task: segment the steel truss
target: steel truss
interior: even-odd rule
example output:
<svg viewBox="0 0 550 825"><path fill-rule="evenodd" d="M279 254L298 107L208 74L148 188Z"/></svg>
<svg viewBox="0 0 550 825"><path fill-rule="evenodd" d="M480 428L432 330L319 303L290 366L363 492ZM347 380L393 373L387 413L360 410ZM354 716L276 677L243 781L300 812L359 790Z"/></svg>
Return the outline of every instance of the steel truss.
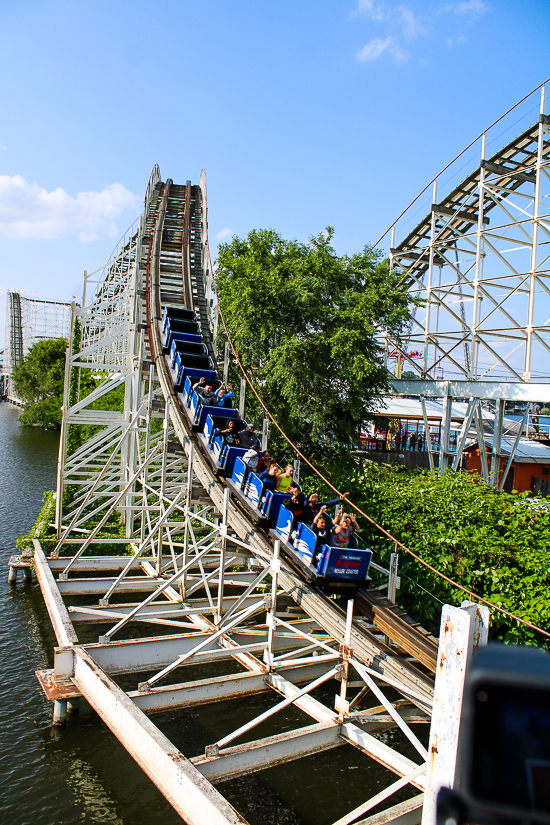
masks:
<svg viewBox="0 0 550 825"><path fill-rule="evenodd" d="M383 600L376 589L362 595L375 612L348 601L343 607L305 584L229 496L229 492L213 474L184 425L156 339L156 318L147 302L155 288L176 301L183 282L173 275L175 255L162 252L163 219L169 188L155 168L147 190L143 215L99 274L85 276L88 298L75 312L74 335L67 353L55 523L57 543L49 558L34 539L34 566L57 637L53 670L37 674L48 697L54 701L54 721L61 723L81 695L89 702L188 823L245 822L213 785L333 748L351 745L398 776L382 792L346 814L346 788L339 788L344 815L338 823L351 823L409 783L423 792L427 785L427 751L412 727L430 722L437 646L425 632L421 634L396 611L397 554L393 554L389 570L374 563L373 568L387 579L388 600ZM250 697L260 692L281 697L270 709L228 732L221 712L217 741L205 744L204 754L188 761L148 718L148 714ZM211 276L198 263L205 248L206 192L201 176L202 224L192 233L200 240L189 285L196 299L209 303ZM252 731L291 705L303 712L305 725L264 738L251 739ZM185 681L185 668L225 663L226 675ZM339 688L333 704L322 701L311 693L335 680ZM98 627L98 643L81 644L77 632L81 626ZM422 794L405 804L411 821L420 821ZM402 733L400 744L390 747L378 735L391 729ZM136 677L132 689L122 690L114 680L122 674ZM386 810L387 822L404 812L403 803ZM115 555L100 555L103 546L121 550ZM118 393L120 410L105 402ZM171 198L183 198L182 187L173 187ZM177 230L170 224L170 251ZM415 760L402 752L411 745ZM163 261L169 260L166 278L162 272ZM78 389L93 386L87 396Z"/></svg>
<svg viewBox="0 0 550 825"><path fill-rule="evenodd" d="M2 364L0 370L0 394L15 403L21 403L13 385L13 372L33 345L42 340L69 337L71 328L72 304L68 303L29 298L21 293L7 290L6 305L5 345L2 355Z"/></svg>
<svg viewBox="0 0 550 825"><path fill-rule="evenodd" d="M550 116L545 114L545 91L543 87L539 121L487 160L485 134L482 139L480 166L450 193L438 201L438 181L434 183L431 211L423 221L396 246L394 226L390 251L390 265L401 268L411 296L421 299L423 305L416 310L407 337L400 342L387 333L382 335L385 357L397 355L396 379L391 382L398 393L419 395L423 398L443 397L445 404L439 460L440 469L459 462L461 453L451 455L449 447L450 409L452 398L467 398L472 406L483 400L496 401L496 422L493 442L494 466L498 464L504 400L549 402L550 398L550 374L545 367L550 349L549 335L550 313ZM501 487L506 480L491 472L483 439L479 442L485 477ZM402 368L416 372L418 380L401 381ZM410 354L421 351L421 360Z"/></svg>

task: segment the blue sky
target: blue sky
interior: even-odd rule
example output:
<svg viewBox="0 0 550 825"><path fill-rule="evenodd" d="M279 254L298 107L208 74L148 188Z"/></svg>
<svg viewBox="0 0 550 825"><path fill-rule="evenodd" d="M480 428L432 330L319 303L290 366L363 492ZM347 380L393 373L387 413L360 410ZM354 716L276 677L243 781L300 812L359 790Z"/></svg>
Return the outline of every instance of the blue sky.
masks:
<svg viewBox="0 0 550 825"><path fill-rule="evenodd" d="M210 243L260 227L272 227L286 236L305 240L329 224L336 228L335 245L339 253L352 253L377 240L418 191L477 134L550 74L550 4L534 0L522 3L493 0L374 2L368 0L251 2L247 0L147 1L5 0L0 6L0 325L6 288L61 301L80 297L82 272L104 264L120 235L138 214L151 167L158 162L164 178L197 182L202 166L208 177ZM509 123L510 138L537 119L538 96L531 97Z"/></svg>

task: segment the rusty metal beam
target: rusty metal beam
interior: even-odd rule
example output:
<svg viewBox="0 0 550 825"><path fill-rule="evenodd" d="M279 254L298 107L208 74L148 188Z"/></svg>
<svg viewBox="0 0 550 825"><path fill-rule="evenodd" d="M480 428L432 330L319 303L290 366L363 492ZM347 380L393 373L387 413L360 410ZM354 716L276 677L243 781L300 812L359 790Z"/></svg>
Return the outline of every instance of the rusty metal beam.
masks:
<svg viewBox="0 0 550 825"><path fill-rule="evenodd" d="M49 566L38 539L33 539L34 553L34 564L37 577L59 646L68 646L78 643L78 638L72 625L71 620Z"/></svg>
<svg viewBox="0 0 550 825"><path fill-rule="evenodd" d="M246 825L246 821L213 787L203 776L109 677L84 649L75 646L73 681L86 699L185 821L191 825Z"/></svg>

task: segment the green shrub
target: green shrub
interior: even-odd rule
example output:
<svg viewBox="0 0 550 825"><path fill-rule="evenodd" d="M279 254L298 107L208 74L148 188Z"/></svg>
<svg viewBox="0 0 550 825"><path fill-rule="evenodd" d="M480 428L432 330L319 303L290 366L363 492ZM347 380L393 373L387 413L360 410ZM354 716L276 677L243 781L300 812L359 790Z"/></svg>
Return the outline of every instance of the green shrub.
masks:
<svg viewBox="0 0 550 825"><path fill-rule="evenodd" d="M16 540L16 546L21 551L28 547L32 547L32 539L39 539L46 552L52 541L55 541L55 530L49 526L55 520L56 500L56 493L52 491L46 491L43 495L43 505L37 518L35 523L27 535L20 537Z"/></svg>
<svg viewBox="0 0 550 825"><path fill-rule="evenodd" d="M534 506L525 495L498 493L477 475L447 472L433 476L426 472L411 472L375 465L368 465L353 471L349 480L353 487L354 499L366 513L425 561L455 581L496 605L544 629L550 628L550 509L545 505ZM400 550L402 584L398 602L417 619L430 619L437 625L441 606L436 600L457 605L468 596ZM545 637L492 609L491 635L502 640L543 645ZM386 560L395 546L375 528L359 518L366 539ZM433 594L436 599L422 591L421 587Z"/></svg>

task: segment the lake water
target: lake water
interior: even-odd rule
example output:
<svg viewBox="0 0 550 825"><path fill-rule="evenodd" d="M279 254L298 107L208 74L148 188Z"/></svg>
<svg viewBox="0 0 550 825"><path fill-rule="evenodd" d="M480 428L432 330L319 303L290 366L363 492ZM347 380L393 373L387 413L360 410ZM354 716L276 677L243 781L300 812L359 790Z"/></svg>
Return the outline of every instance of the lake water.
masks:
<svg viewBox="0 0 550 825"><path fill-rule="evenodd" d="M19 409L0 402L0 453L3 462L0 483L0 622L3 631L0 640L2 722L0 748L0 810L9 825L88 825L107 822L111 825L173 825L183 822L96 714L87 706L62 729L51 728L52 706L43 695L33 672L53 666L53 651L56 641L37 581L7 586L7 560L15 550L15 538L28 532L40 510L43 492L54 488L58 442L57 434L18 425ZM395 780L395 776L348 745L220 785L220 790L252 825L329 825ZM153 717L157 726L189 756L203 752L204 746L271 706L277 699L272 693L242 701L210 706ZM277 720L288 729L312 722L293 707ZM335 683L314 695L331 705L334 701ZM418 792L411 788L393 796L392 805ZM389 745L401 741L401 735L393 732L380 735ZM254 738L276 733L276 727L254 730ZM418 763L418 754L407 744L400 750ZM427 725L415 728L426 745Z"/></svg>

